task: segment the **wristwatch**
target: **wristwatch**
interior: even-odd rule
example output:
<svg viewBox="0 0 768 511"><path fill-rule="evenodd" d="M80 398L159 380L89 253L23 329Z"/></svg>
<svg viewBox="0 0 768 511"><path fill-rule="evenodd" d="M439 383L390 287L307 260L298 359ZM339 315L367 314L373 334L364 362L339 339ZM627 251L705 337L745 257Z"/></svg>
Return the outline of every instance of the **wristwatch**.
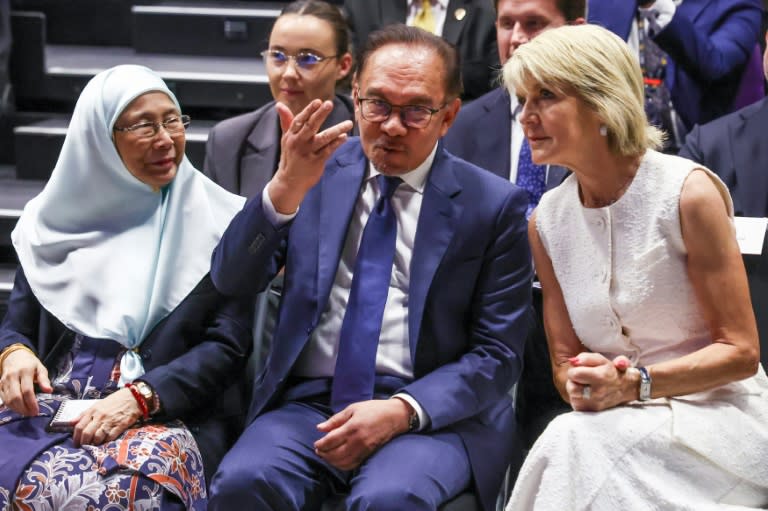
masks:
<svg viewBox="0 0 768 511"><path fill-rule="evenodd" d="M410 432L418 430L420 426L420 420L418 414L415 409L410 414L409 418L409 422L408 431Z"/></svg>
<svg viewBox="0 0 768 511"><path fill-rule="evenodd" d="M637 367L640 374L639 395L639 401L646 401L651 399L651 394L652 380L649 372L647 368L643 367Z"/></svg>
<svg viewBox="0 0 768 511"><path fill-rule="evenodd" d="M140 380L136 380L133 384L136 389L138 390L145 402L148 408L150 415L154 414L157 410L159 404L154 391L149 384L145 382Z"/></svg>

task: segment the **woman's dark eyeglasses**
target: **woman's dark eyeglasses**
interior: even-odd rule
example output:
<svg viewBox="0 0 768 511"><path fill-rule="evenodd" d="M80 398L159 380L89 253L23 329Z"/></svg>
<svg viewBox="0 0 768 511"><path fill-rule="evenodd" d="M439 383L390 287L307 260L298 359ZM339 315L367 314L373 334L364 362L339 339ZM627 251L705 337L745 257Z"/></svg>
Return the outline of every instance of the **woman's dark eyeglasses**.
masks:
<svg viewBox="0 0 768 511"><path fill-rule="evenodd" d="M184 131L184 129L190 125L191 119L189 115L182 115L169 118L161 122L145 122L139 123L126 127L114 127L114 131L129 132L140 138L150 138L156 136L162 126L166 132L172 135L178 134Z"/></svg>
<svg viewBox="0 0 768 511"><path fill-rule="evenodd" d="M326 56L322 56L306 51L299 52L294 55L287 54L280 50L266 50L260 53L263 58L276 67L280 67L286 64L289 60L293 59L298 68L307 71L311 70L317 65L326 60L331 59L336 57L336 55Z"/></svg>
<svg viewBox="0 0 768 511"><path fill-rule="evenodd" d="M426 128L429 124L433 115L445 107L447 103L445 103L438 108L433 108L421 105L394 105L384 100L373 98L363 98L358 96L358 102L360 106L360 112L363 118L370 122L380 123L386 121L390 116L394 108L399 109L399 116L402 124L408 127L418 129Z"/></svg>

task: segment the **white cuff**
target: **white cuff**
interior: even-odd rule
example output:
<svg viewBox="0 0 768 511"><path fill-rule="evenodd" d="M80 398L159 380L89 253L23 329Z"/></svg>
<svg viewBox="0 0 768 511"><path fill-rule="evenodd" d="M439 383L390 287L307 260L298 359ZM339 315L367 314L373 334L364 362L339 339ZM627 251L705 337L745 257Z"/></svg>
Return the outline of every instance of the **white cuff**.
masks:
<svg viewBox="0 0 768 511"><path fill-rule="evenodd" d="M391 397L401 399L411 405L411 406L417 414L419 418L419 428L415 431L421 431L425 429L428 425L429 418L428 417L421 406L419 404L413 397L406 393L400 392Z"/></svg>
<svg viewBox="0 0 768 511"><path fill-rule="evenodd" d="M268 192L270 182L264 188L262 192L262 199L263 211L272 225L276 228L280 228L292 220L298 212L298 208L293 214L284 214L277 212L272 202Z"/></svg>
<svg viewBox="0 0 768 511"><path fill-rule="evenodd" d="M653 37L659 32L663 30L671 21L676 11L676 5L674 0L654 0L656 1L646 8L641 7L639 8L640 12L646 16L646 19L650 18L654 19L653 26L653 31L648 34Z"/></svg>

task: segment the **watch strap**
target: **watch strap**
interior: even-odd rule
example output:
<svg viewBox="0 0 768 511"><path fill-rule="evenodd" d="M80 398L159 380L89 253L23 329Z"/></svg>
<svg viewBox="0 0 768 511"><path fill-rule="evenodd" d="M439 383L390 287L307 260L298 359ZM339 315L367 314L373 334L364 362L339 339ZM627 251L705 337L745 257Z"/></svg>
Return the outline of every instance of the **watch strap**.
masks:
<svg viewBox="0 0 768 511"><path fill-rule="evenodd" d="M409 424L408 431L410 432L417 431L420 427L420 421L418 413L414 410L410 413L409 420Z"/></svg>
<svg viewBox="0 0 768 511"><path fill-rule="evenodd" d="M652 379L648 370L646 367L637 367L640 374L639 393L639 401L647 401L651 399L652 385Z"/></svg>

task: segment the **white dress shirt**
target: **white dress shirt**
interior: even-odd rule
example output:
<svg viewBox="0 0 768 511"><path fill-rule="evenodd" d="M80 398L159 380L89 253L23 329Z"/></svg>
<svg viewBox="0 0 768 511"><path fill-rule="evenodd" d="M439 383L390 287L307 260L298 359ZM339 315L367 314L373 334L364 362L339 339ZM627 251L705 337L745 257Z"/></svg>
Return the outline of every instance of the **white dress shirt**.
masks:
<svg viewBox="0 0 768 511"><path fill-rule="evenodd" d="M435 24L435 35L442 36L447 10L449 0L431 0L431 9ZM423 4L423 0L410 0L408 4L408 12L406 20L406 25L413 26L414 18L420 13Z"/></svg>
<svg viewBox="0 0 768 511"><path fill-rule="evenodd" d="M408 307L411 258L426 181L437 150L436 144L428 158L415 169L399 176L405 181L394 191L391 202L397 221L397 237L390 286L385 307L376 358L376 374L392 375L408 379L413 379L413 367L410 351L410 338L408 330ZM332 377L334 373L341 328L349 297L356 257L364 228L371 211L380 195L376 178L380 173L370 164L349 224L346 238L326 309L323 313L317 326L294 367L292 374L307 378ZM296 215L282 215L276 212L269 198L267 185L262 196L265 213L276 227L292 219ZM418 414L421 428L426 426L428 419L423 410L413 398L405 393L396 395L409 402Z"/></svg>

